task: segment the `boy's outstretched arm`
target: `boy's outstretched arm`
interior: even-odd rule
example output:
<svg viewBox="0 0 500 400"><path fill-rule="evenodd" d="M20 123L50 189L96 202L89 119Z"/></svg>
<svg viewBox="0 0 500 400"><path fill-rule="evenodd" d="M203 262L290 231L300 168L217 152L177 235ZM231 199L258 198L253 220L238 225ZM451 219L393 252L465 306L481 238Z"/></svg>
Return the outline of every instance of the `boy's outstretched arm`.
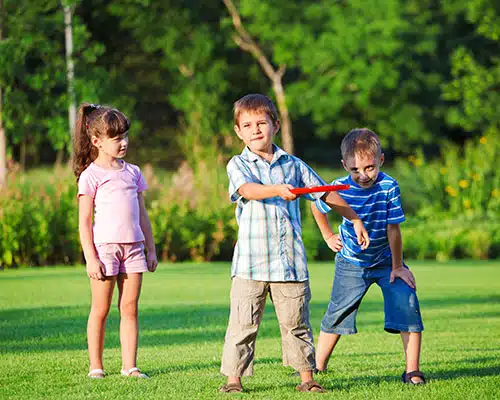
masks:
<svg viewBox="0 0 500 400"><path fill-rule="evenodd" d="M403 268L402 247L402 237L400 228L400 224L387 224L387 233L390 247L392 255L392 270L390 278L391 283L397 278L401 279L408 284L411 288L416 289L416 285L415 278L412 272L407 268Z"/></svg>
<svg viewBox="0 0 500 400"><path fill-rule="evenodd" d="M334 233L329 223L327 215L320 212L315 203L311 202L311 209L312 213L317 225L320 230L322 236L329 248L335 252L339 252L342 247L342 243L339 235Z"/></svg>
<svg viewBox="0 0 500 400"><path fill-rule="evenodd" d="M358 244L360 245L362 250L366 249L369 245L370 241L368 233L365 228L362 221L357 214L346 202L337 192L329 192L323 195L321 199L340 215L350 220L353 224L354 229L356 233L357 237Z"/></svg>
<svg viewBox="0 0 500 400"><path fill-rule="evenodd" d="M267 185L256 183L246 183L239 187L238 191L240 195L244 198L248 200L261 200L278 196L285 200L290 201L294 200L298 197L289 191L294 187L288 184L272 185Z"/></svg>

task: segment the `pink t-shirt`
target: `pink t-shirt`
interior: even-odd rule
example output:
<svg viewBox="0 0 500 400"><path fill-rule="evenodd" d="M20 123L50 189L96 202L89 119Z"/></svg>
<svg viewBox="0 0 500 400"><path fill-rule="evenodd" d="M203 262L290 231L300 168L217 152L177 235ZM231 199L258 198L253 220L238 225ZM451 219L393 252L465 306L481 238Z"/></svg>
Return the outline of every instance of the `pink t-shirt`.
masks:
<svg viewBox="0 0 500 400"><path fill-rule="evenodd" d="M126 243L139 242L145 240L143 233L140 227L140 213L138 197L138 193L148 189L139 167L122 161L124 166L119 170L111 170L100 167L92 163L81 174L78 185L78 196L89 195L94 199L94 224L93 229L94 243Z"/></svg>

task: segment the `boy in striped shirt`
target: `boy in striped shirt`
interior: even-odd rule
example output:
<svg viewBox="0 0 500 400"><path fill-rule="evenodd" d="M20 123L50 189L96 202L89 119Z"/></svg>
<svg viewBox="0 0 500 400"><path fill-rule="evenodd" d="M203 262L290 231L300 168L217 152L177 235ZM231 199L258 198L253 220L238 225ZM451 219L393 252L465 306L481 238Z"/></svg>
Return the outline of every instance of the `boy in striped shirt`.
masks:
<svg viewBox="0 0 500 400"><path fill-rule="evenodd" d="M349 175L335 181L335 184L351 184L350 189L338 193L361 218L370 236L370 244L367 249L362 249L355 240L352 223L344 218L339 228L339 234L334 234L328 222L326 214L330 208L320 200L311 205L314 217L325 241L332 250L338 253L335 260L335 273L330 302L321 324L321 330L317 345L316 362L317 370L322 371L326 370L328 361L341 335L357 333L355 317L360 304L370 285L376 283L381 287L384 299L385 322L384 329L390 333L399 333L402 339L406 360L406 368L402 376L403 382L411 384L422 384L426 381L419 369L422 323L416 291L415 277L403 261L402 252L402 239L399 223L406 221L401 205L399 184L392 177L380 171L384 158L378 136L367 128L351 130L344 138L341 145L342 163Z"/></svg>
<svg viewBox="0 0 500 400"><path fill-rule="evenodd" d="M272 142L280 126L275 106L266 96L259 94L250 94L237 101L234 106L235 132L246 146L241 154L233 157L227 165L230 200L236 204L236 217L239 227L231 270L230 316L223 351L221 373L228 377L227 383L220 388L221 392L233 393L243 391L240 377L253 374L253 363L257 333L262 319L267 293L271 296L279 322L282 339L283 364L292 367L300 373L302 383L296 387L298 391L320 392L325 390L312 377L315 361L312 331L309 321L309 301L311 297L306 257L301 235L301 225L299 205L296 196L289 190L295 187L316 186L325 184L315 172L301 160L285 152ZM314 194L306 197L310 200L322 198L340 214L352 222L357 242L363 249L369 245L368 235L360 219L336 192Z"/></svg>

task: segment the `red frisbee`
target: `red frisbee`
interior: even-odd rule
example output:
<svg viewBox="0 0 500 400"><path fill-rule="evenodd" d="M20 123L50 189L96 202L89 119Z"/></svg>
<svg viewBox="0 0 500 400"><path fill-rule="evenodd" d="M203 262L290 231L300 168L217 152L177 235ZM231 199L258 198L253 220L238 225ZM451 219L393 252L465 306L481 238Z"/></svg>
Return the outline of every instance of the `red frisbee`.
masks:
<svg viewBox="0 0 500 400"><path fill-rule="evenodd" d="M318 192L326 192L335 191L346 190L350 188L350 184L343 184L341 185L326 185L322 186L310 187L298 188L290 189L290 192L294 194L299 195Z"/></svg>

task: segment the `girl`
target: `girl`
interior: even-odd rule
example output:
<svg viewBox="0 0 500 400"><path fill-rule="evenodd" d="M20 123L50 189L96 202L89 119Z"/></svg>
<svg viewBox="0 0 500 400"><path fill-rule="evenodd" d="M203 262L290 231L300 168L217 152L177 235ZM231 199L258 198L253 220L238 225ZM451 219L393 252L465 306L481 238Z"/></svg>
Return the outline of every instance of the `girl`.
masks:
<svg viewBox="0 0 500 400"><path fill-rule="evenodd" d="M104 378L103 353L106 321L116 282L119 292L118 305L120 313L120 339L122 351L122 375L143 378L149 378L136 367L138 335L138 304L143 272L155 270L158 264L150 222L146 211L142 192L147 189L147 185L138 167L124 161L128 145L129 120L117 109L84 103L80 106L75 128L73 168L78 181L79 215L79 232L91 285L92 301L87 330L90 365L89 378Z"/></svg>

